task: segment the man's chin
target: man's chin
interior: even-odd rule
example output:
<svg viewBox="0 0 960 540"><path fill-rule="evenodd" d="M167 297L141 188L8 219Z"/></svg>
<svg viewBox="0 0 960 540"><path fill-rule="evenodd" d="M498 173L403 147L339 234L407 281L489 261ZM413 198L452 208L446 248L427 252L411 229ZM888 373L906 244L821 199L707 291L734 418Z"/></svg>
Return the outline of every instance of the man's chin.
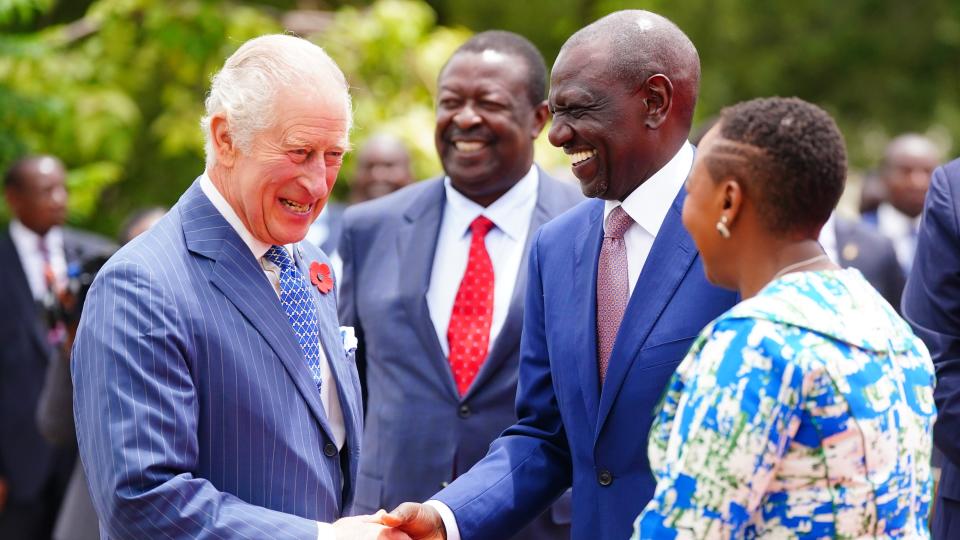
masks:
<svg viewBox="0 0 960 540"><path fill-rule="evenodd" d="M579 179L581 190L585 197L603 199L608 190L608 183L603 179L597 179L595 178L588 181L584 181Z"/></svg>

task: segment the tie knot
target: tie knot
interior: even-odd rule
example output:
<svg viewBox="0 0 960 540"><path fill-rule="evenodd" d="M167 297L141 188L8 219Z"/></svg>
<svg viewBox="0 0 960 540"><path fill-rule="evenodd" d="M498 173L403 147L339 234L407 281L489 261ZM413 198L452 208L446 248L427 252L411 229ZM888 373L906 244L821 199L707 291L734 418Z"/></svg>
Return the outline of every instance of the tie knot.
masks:
<svg viewBox="0 0 960 540"><path fill-rule="evenodd" d="M274 245L269 248L264 257L282 269L292 267L293 263L292 259L287 251L283 246Z"/></svg>
<svg viewBox="0 0 960 540"><path fill-rule="evenodd" d="M604 237L609 238L622 238L627 230L634 222L632 218L623 210L622 206L618 206L612 210L604 226Z"/></svg>
<svg viewBox="0 0 960 540"><path fill-rule="evenodd" d="M489 219L484 216L480 215L471 222L470 227L473 236L483 238L494 227L494 223Z"/></svg>

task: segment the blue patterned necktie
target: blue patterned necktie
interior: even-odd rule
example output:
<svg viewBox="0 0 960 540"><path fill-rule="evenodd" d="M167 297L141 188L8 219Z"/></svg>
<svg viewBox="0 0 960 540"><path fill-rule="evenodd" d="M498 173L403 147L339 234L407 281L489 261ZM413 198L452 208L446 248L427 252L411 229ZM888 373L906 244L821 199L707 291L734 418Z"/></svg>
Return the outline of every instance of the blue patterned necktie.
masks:
<svg viewBox="0 0 960 540"><path fill-rule="evenodd" d="M318 389L321 385L321 371L320 367L321 355L319 337L319 320L310 285L303 274L299 271L287 250L281 246L274 245L265 253L265 258L279 267L280 299L294 333L304 354L307 366Z"/></svg>

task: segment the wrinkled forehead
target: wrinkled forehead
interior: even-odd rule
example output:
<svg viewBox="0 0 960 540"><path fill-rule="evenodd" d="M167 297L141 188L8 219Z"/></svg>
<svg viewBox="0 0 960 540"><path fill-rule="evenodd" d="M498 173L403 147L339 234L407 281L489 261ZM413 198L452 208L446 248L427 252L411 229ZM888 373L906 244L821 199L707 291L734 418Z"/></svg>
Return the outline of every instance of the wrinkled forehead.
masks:
<svg viewBox="0 0 960 540"><path fill-rule="evenodd" d="M349 144L350 114L348 97L345 91L326 88L301 89L291 88L283 90L277 94L274 104L273 117L273 127L279 130L280 143L292 146L314 145L320 142L330 145L335 145L347 148Z"/></svg>
<svg viewBox="0 0 960 540"><path fill-rule="evenodd" d="M506 83L509 80L517 79L525 81L525 78L519 75L525 72L527 68L524 59L514 54L489 48L480 51L464 51L456 52L447 62L440 73L438 80L440 88L447 87L451 84L462 81L464 77L492 79Z"/></svg>
<svg viewBox="0 0 960 540"><path fill-rule="evenodd" d="M562 48L555 61L551 74L551 81L558 82L575 77L588 67L592 71L602 71L607 69L610 63L609 58L610 45L607 40L600 39L596 40L570 42Z"/></svg>

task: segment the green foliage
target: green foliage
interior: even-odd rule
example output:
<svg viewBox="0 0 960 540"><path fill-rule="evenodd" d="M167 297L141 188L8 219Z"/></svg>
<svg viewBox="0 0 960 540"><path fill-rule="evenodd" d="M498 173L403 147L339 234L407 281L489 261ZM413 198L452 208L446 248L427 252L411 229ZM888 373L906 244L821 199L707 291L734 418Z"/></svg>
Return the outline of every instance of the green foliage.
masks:
<svg viewBox="0 0 960 540"><path fill-rule="evenodd" d="M277 22L256 8L227 2L142 0L101 0L93 3L83 19L68 25L54 25L34 33L0 40L0 77L7 83L0 95L0 104L12 103L16 108L0 107L6 134L0 137L0 166L6 167L13 158L24 153L49 153L59 156L68 165L71 196L71 221L112 234L126 215L138 206L172 203L202 169L202 139L198 125L209 77L236 46L257 34L280 31Z"/></svg>
<svg viewBox="0 0 960 540"><path fill-rule="evenodd" d="M354 145L359 147L368 138L378 132L392 133L406 142L411 151L416 176L423 177L436 174L440 169L433 142L433 103L438 72L452 51L469 37L470 33L462 29L436 27L436 15L426 4L413 0L382 0L365 9L346 7L337 12L330 26L312 39L327 50L345 72L350 83L354 106L354 130L352 134ZM338 189L345 189L352 174L354 163L349 154L338 182Z"/></svg>
<svg viewBox="0 0 960 540"><path fill-rule="evenodd" d="M0 24L5 26L18 23L27 23L33 20L36 16L49 10L52 6L54 0L0 0Z"/></svg>
<svg viewBox="0 0 960 540"><path fill-rule="evenodd" d="M677 23L691 38L700 51L703 75L696 119L700 123L717 114L723 106L758 96L794 95L822 105L835 116L847 140L853 166L866 169L875 165L887 140L904 131L927 132L946 150L956 151L960 137L960 13L960 3L955 0L926 0L918 3L893 0L808 0L801 2L782 0L531 0L523 2L475 2L471 0L431 0L445 22L465 25L475 30L502 28L522 33L538 44L550 64L564 41L573 31L608 13L622 9L646 9L662 14Z"/></svg>
<svg viewBox="0 0 960 540"><path fill-rule="evenodd" d="M326 27L309 37L327 49L344 70L352 86L355 113L354 146L380 130L400 135L413 150L415 173L422 178L440 171L433 142L435 84L438 72L454 48L475 31L501 27L525 35L540 47L550 65L563 42L578 28L615 9L640 7L667 15L690 35L701 53L703 75L697 121L704 121L729 103L762 95L795 95L819 103L834 114L846 136L853 165L864 168L874 165L887 138L903 131L929 132L948 149L960 136L960 1L941 0L907 3L891 0L810 0L802 3L777 0L540 0L478 2L474 0L329 0L321 4L337 8ZM0 0L0 170L25 153L50 153L62 157L70 171L71 221L112 235L124 217L136 207L172 203L203 168L202 137L198 125L209 80L227 56L249 37L282 30L281 15L305 2L277 0ZM566 160L543 137L537 143L537 160L549 169L566 168ZM352 158L349 154L335 194L342 196L352 174Z"/></svg>

